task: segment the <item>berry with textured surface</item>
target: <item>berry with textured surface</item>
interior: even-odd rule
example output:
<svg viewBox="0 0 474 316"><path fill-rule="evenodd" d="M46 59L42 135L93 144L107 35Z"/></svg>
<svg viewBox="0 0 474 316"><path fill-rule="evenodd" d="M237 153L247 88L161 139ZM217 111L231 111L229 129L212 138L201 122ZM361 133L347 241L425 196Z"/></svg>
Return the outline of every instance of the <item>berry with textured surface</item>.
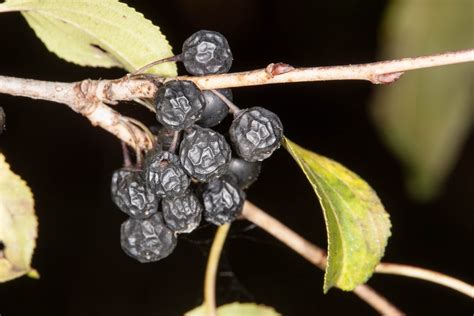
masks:
<svg viewBox="0 0 474 316"><path fill-rule="evenodd" d="M182 54L181 54L183 63L186 69L190 74L199 76L201 75L225 73L229 71L231 67L233 58L229 45L225 37L220 33L213 31L202 30L193 34L183 43Z"/></svg>
<svg viewBox="0 0 474 316"><path fill-rule="evenodd" d="M256 161L261 161L269 157L274 151L280 147L283 135L283 127L281 122L276 114L261 107L253 107L240 112L234 120L231 125L229 132L232 143L237 154L244 159L251 162Z"/></svg>
<svg viewBox="0 0 474 316"><path fill-rule="evenodd" d="M184 137L180 145L180 155L181 164L189 175L203 182L208 182L222 175L227 171L228 165L231 159L231 148L222 135L210 129L204 128L196 127Z"/></svg>
<svg viewBox="0 0 474 316"><path fill-rule="evenodd" d="M159 202L159 198L150 192L146 187L145 181L140 171L121 169L115 171L112 177L111 190L112 201L118 206L120 210L132 217L137 218L146 218L157 212Z"/></svg>
<svg viewBox="0 0 474 316"><path fill-rule="evenodd" d="M124 222L121 227L121 246L125 253L131 257L143 263L158 261L166 257L172 253L177 244L177 239L173 231L168 228L165 224L160 213L157 213L147 219L140 220L131 218Z"/></svg>
<svg viewBox="0 0 474 316"><path fill-rule="evenodd" d="M186 174L179 161L178 156L170 152L163 151L159 150L154 150L149 153L145 160L145 176L148 186L152 192L161 197L168 197L179 196L184 195L190 184L190 179Z"/></svg>
<svg viewBox="0 0 474 316"><path fill-rule="evenodd" d="M198 227L200 222L203 208L200 202L194 193L189 190L186 194L180 197L167 198L163 199L162 204L163 215L166 225L176 233L189 233Z"/></svg>
<svg viewBox="0 0 474 316"><path fill-rule="evenodd" d="M215 180L208 184L206 184L203 190L204 216L205 220L216 225L220 225L231 222L237 218L242 212L243 206L245 199L245 193L231 182L221 178L216 180Z"/></svg>
<svg viewBox="0 0 474 316"><path fill-rule="evenodd" d="M232 158L226 175L230 177L239 187L243 189L247 189L251 185L257 180L261 170L261 162L257 161L258 162L250 162L243 159L237 158Z"/></svg>
<svg viewBox="0 0 474 316"><path fill-rule="evenodd" d="M157 95L155 104L156 108L156 117L158 121L165 126L174 130L180 130L188 128L193 125L196 121L200 119L202 113L206 105L206 102L204 96L194 83L190 81L182 81L174 80L166 83L161 87L160 87Z"/></svg>
<svg viewBox="0 0 474 316"><path fill-rule="evenodd" d="M229 109L225 102L214 93L210 90L204 90L203 94L206 100L206 106L204 110L201 115L201 119L199 119L196 123L203 127L213 127L221 123L225 119L229 112ZM221 89L217 91L223 95L232 102L232 93L231 89Z"/></svg>

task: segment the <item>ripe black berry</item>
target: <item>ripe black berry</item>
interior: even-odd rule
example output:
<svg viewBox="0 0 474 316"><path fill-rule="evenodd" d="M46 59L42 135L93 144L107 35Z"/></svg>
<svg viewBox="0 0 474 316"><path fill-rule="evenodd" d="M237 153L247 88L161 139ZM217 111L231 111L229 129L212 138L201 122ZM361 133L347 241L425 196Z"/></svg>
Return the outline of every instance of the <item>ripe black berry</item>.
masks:
<svg viewBox="0 0 474 316"><path fill-rule="evenodd" d="M228 164L231 159L231 148L222 135L210 129L197 127L184 137L180 145L180 156L181 164L189 175L203 182L208 182L224 174L228 168Z"/></svg>
<svg viewBox="0 0 474 316"><path fill-rule="evenodd" d="M201 219L202 210L203 210L202 206L195 194L189 191L186 194L180 197L164 198L162 202L162 207L164 220L167 226L177 233L189 233L199 226Z"/></svg>
<svg viewBox="0 0 474 316"><path fill-rule="evenodd" d="M254 107L241 111L232 123L229 131L231 140L238 155L248 161L261 161L269 157L280 146L283 135L283 127L281 122L277 115L261 107Z"/></svg>
<svg viewBox="0 0 474 316"><path fill-rule="evenodd" d="M204 215L205 220L216 225L220 225L231 222L237 218L241 214L245 198L245 193L240 188L236 187L233 183L220 178L220 179L215 180L205 186L203 191Z"/></svg>
<svg viewBox="0 0 474 316"><path fill-rule="evenodd" d="M178 156L170 152L158 150L154 150L149 154L145 160L145 175L148 186L152 192L161 197L167 196L168 197L183 195L189 186L190 180L186 174L179 161Z"/></svg>
<svg viewBox="0 0 474 316"><path fill-rule="evenodd" d="M175 235L165 224L160 213L157 213L147 219L140 220L131 218L124 222L121 227L121 246L125 253L143 263L157 261L166 257L173 251L177 243L177 239Z"/></svg>
<svg viewBox="0 0 474 316"><path fill-rule="evenodd" d="M147 190L144 179L139 171L132 171L124 169L116 170L112 176L111 191L112 199L119 209L130 216L136 218L146 218L157 212L159 200L154 194Z"/></svg>
<svg viewBox="0 0 474 316"><path fill-rule="evenodd" d="M201 115L201 119L199 119L196 123L203 127L212 127L218 125L221 121L225 119L228 114L229 110L227 105L216 94L209 90L204 90L203 94L206 100L206 106L204 110ZM232 93L231 89L221 89L216 91L219 92L227 98L227 99L232 100Z"/></svg>
<svg viewBox="0 0 474 316"><path fill-rule="evenodd" d="M224 73L228 72L231 67L233 58L229 45L225 37L220 33L213 31L201 30L192 35L183 43L182 54L182 60L187 71L193 75L202 75Z"/></svg>
<svg viewBox="0 0 474 316"><path fill-rule="evenodd" d="M250 162L243 159L237 158L232 158L226 175L230 177L241 189L246 189L257 180L261 170L261 162Z"/></svg>
<svg viewBox="0 0 474 316"><path fill-rule="evenodd" d="M189 127L195 123L200 118L201 114L205 107L206 103L204 96L194 83L190 81L182 81L174 80L166 83L160 88L156 98L156 116L158 121L165 126L174 130L181 130Z"/></svg>

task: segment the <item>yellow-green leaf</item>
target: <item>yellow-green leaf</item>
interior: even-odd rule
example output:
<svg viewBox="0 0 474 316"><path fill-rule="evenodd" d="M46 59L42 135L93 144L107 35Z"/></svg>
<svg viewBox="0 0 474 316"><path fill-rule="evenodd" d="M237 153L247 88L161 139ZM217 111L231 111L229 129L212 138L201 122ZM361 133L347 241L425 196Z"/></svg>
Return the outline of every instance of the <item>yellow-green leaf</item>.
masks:
<svg viewBox="0 0 474 316"><path fill-rule="evenodd" d="M474 63L462 64L415 71L406 74L396 83L386 86L377 86L372 108L376 124L388 146L395 153L405 166L407 187L414 197L424 201L431 198L442 188L443 183L455 164L473 124L474 112ZM470 48L474 47L474 3L470 1L440 1L410 0L408 1L395 1L389 6L382 38L381 59L387 59L430 54L446 51Z"/></svg>
<svg viewBox="0 0 474 316"><path fill-rule="evenodd" d="M0 252L0 282L5 282L28 273L38 276L37 272L31 268L31 260L35 246L37 234L37 219L34 212L34 201L31 191L25 182L18 176L11 171L9 166L6 162L4 156L0 153L0 241L3 246Z"/></svg>
<svg viewBox="0 0 474 316"><path fill-rule="evenodd" d="M389 217L377 195L371 187L357 175L338 163L301 147L285 138L284 144L286 148L302 169L317 195L321 204L325 218L328 237L328 256L324 284L324 292L328 291L331 287L336 286L344 290L352 290L357 286L366 282L383 256L390 232L391 225Z"/></svg>
<svg viewBox="0 0 474 316"><path fill-rule="evenodd" d="M0 5L0 11L21 11L26 20L49 50L66 60L82 66L105 67L121 67L131 72L153 61L174 55L171 46L160 31L159 27L155 26L140 13L116 0L8 0ZM155 73L163 76L173 76L177 75L175 63L166 63L152 68L149 72Z"/></svg>
<svg viewBox="0 0 474 316"><path fill-rule="evenodd" d="M262 305L258 305L253 303L241 303L235 302L229 304L223 305L217 308L217 316L275 316L279 316L282 314L277 313L273 308ZM186 313L185 316L207 316L205 306L200 306Z"/></svg>

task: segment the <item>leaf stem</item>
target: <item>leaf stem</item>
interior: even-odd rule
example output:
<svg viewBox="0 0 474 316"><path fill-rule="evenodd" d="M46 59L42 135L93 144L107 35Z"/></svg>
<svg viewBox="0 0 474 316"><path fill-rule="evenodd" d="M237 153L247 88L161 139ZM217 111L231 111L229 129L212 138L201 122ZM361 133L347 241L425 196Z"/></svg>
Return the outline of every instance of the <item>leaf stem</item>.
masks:
<svg viewBox="0 0 474 316"><path fill-rule="evenodd" d="M216 277L217 272L221 254L224 244L231 224L225 224L218 227L210 252L207 265L205 277L204 288L204 304L207 316L217 316L216 303L215 293Z"/></svg>

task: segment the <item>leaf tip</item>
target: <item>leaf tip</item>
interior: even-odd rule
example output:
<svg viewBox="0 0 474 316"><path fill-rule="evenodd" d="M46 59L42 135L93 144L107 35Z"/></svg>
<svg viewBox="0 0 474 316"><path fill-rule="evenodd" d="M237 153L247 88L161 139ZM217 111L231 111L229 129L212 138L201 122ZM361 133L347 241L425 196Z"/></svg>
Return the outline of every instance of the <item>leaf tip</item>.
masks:
<svg viewBox="0 0 474 316"><path fill-rule="evenodd" d="M28 277L34 279L38 280L39 278L40 280L40 275L38 271L35 269L31 269L27 274Z"/></svg>

